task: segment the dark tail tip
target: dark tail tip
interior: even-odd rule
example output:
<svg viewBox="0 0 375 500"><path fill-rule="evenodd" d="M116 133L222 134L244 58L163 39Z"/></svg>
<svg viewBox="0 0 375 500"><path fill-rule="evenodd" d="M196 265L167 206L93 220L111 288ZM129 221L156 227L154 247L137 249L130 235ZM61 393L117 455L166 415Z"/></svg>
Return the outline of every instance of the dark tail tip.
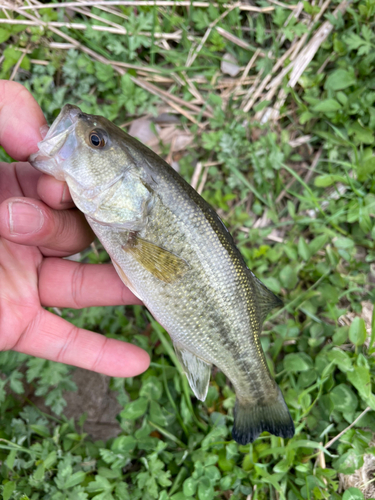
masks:
<svg viewBox="0 0 375 500"><path fill-rule="evenodd" d="M233 439L239 444L244 445L253 442L263 431L267 431L276 436L287 438L293 437L295 431L293 422L286 404L279 388L279 394L275 401L263 406L256 403L250 404L242 404L237 398L234 413L234 424L232 432Z"/></svg>

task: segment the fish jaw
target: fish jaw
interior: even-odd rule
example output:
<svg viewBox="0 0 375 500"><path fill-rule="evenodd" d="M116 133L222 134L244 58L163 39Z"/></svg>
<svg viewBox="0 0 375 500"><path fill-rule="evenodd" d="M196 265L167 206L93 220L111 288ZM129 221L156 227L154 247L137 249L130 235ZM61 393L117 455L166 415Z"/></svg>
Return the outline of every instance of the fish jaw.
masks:
<svg viewBox="0 0 375 500"><path fill-rule="evenodd" d="M62 108L59 115L53 123L44 139L38 143L39 151L29 156L29 162L41 172L51 175L60 180L65 180L65 174L63 165L64 161L70 158L78 146L75 131L81 111L78 107L68 104Z"/></svg>

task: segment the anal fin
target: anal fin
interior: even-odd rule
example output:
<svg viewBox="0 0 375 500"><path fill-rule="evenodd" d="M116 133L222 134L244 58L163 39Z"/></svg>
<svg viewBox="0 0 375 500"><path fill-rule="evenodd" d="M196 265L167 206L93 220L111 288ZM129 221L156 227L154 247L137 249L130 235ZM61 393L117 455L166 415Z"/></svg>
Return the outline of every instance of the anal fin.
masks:
<svg viewBox="0 0 375 500"><path fill-rule="evenodd" d="M206 399L211 373L211 364L204 361L188 350L175 344L174 345L175 351L178 359L181 364L189 382L191 388L198 399L202 401Z"/></svg>

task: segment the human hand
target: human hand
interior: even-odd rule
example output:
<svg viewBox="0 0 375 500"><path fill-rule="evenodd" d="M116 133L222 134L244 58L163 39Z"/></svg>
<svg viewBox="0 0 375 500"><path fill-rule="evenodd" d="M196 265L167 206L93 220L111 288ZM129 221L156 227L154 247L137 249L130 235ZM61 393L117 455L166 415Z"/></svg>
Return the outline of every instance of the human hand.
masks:
<svg viewBox="0 0 375 500"><path fill-rule="evenodd" d="M66 184L38 172L26 162L10 164L0 162L0 350L13 350L36 356L77 366L112 376L129 377L143 372L149 365L149 355L137 346L105 337L99 334L78 328L58 316L46 311L42 306L79 308L92 306L142 303L123 285L111 264L99 265L82 264L61 259L85 249L95 238L82 213L75 209ZM21 84L0 80L0 143L14 159L24 161L37 149L37 142L42 139L40 130L48 130L42 111L30 93Z"/></svg>

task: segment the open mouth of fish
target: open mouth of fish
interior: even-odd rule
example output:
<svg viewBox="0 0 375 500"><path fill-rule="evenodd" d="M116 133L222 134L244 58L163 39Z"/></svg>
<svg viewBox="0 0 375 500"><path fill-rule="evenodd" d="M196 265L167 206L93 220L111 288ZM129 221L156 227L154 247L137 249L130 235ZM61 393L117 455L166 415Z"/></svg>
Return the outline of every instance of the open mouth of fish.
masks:
<svg viewBox="0 0 375 500"><path fill-rule="evenodd" d="M81 110L75 106L69 104L64 106L60 114L53 123L44 139L38 143L39 151L29 156L29 161L34 167L43 172L54 176L64 181L64 175L61 167L61 163L70 157L77 146L77 140L75 130L78 120L82 115Z"/></svg>

